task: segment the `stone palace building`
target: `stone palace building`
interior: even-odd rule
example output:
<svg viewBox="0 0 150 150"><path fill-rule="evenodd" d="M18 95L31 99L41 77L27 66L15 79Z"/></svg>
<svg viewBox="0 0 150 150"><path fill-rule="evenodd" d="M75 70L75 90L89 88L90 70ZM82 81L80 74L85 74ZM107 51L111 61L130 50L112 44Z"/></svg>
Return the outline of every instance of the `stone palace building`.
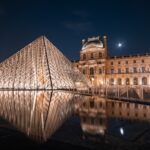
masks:
<svg viewBox="0 0 150 150"><path fill-rule="evenodd" d="M83 39L82 42L82 47L80 51L80 59L79 61L75 61L74 64L82 73L86 75L86 77L90 79L93 87L100 87L104 85L144 85L150 85L150 55L148 54L140 55L118 56L110 57L108 54L107 42L107 38L105 35L102 40L102 38L98 36L99 37L94 37L86 39L88 40Z"/></svg>

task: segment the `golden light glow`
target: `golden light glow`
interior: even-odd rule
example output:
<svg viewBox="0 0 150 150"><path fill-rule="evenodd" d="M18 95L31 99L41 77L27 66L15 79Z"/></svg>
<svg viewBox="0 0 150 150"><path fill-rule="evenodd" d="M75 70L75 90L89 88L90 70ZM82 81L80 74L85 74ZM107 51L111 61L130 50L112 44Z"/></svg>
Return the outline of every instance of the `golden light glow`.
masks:
<svg viewBox="0 0 150 150"><path fill-rule="evenodd" d="M31 90L33 91L0 91L0 116L10 122L15 127L22 132L26 134L32 138L36 140L42 141L46 141L62 124L72 113L74 94L61 91L57 92L51 91L50 90L46 91L35 91ZM4 114L4 110L9 110L7 109L11 110Z"/></svg>
<svg viewBox="0 0 150 150"><path fill-rule="evenodd" d="M0 73L2 74L0 78L0 89L34 89L76 89L75 82L82 82L82 86L88 87L87 85L88 81L85 76L81 74L79 70L74 68L72 62L65 57L46 37L42 36L41 36L31 43L29 44L24 48L19 51L11 57L4 61L0 64Z"/></svg>

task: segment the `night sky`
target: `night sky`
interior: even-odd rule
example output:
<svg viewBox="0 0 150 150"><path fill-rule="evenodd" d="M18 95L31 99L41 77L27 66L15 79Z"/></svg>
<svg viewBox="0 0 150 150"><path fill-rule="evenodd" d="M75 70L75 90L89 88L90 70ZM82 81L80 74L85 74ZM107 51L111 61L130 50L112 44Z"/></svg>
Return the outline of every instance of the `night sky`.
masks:
<svg viewBox="0 0 150 150"><path fill-rule="evenodd" d="M108 44L109 52L111 56L118 55L125 55L141 53L142 54L147 52L150 53L150 0L40 0L34 0L36 1L28 0L11 0L9 1L5 0L1 0L0 3L0 61L4 60L35 39L40 35L44 35L58 48L69 58L73 60L79 59L79 52L81 48L81 40L89 37L96 36L101 35L99 36L107 35L108 39ZM123 44L122 47L118 47L117 45L120 41Z"/></svg>

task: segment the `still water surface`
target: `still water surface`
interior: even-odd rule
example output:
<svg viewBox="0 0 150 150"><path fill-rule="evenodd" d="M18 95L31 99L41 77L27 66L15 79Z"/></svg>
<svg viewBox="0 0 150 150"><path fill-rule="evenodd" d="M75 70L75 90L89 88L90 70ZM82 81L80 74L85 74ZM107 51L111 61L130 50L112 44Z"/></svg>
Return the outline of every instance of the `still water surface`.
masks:
<svg viewBox="0 0 150 150"><path fill-rule="evenodd" d="M44 144L51 140L60 141L71 144L91 148L98 148L103 146L124 147L132 147L133 145L138 148L145 145L149 146L150 142L150 104L147 102L137 102L121 101L106 99L102 98L98 96L89 96L76 94L71 92L57 91L0 91L0 117L10 123L9 125L14 127L13 133L14 131L22 133L28 137L32 141L36 141ZM11 129L8 125L4 128L8 127L8 131ZM1 122L1 127L3 124Z"/></svg>

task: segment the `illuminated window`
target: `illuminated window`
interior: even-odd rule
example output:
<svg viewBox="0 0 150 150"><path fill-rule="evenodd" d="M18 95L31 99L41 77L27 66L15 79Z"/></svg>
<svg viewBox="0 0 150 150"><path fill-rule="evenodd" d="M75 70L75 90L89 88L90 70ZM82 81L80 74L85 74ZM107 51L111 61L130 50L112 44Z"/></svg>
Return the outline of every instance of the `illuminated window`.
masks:
<svg viewBox="0 0 150 150"><path fill-rule="evenodd" d="M134 73L138 72L137 71L137 68L135 66L133 69Z"/></svg>
<svg viewBox="0 0 150 150"><path fill-rule="evenodd" d="M111 73L113 74L114 73L114 69L111 69Z"/></svg>
<svg viewBox="0 0 150 150"><path fill-rule="evenodd" d="M90 75L94 75L94 68L90 68Z"/></svg>
<svg viewBox="0 0 150 150"><path fill-rule="evenodd" d="M118 85L121 85L122 83L122 79L120 78L118 78Z"/></svg>
<svg viewBox="0 0 150 150"><path fill-rule="evenodd" d="M99 58L102 58L102 53L99 53Z"/></svg>
<svg viewBox="0 0 150 150"><path fill-rule="evenodd" d="M145 67L142 67L142 72L145 72Z"/></svg>
<svg viewBox="0 0 150 150"><path fill-rule="evenodd" d="M112 77L110 80L110 85L114 85L114 79Z"/></svg>
<svg viewBox="0 0 150 150"><path fill-rule="evenodd" d="M148 78L144 77L142 79L142 85L147 85L147 79Z"/></svg>
<svg viewBox="0 0 150 150"><path fill-rule="evenodd" d="M83 54L83 60L86 60L86 54Z"/></svg>
<svg viewBox="0 0 150 150"><path fill-rule="evenodd" d="M136 85L138 85L138 79L136 78L133 79L133 84Z"/></svg>
<svg viewBox="0 0 150 150"><path fill-rule="evenodd" d="M126 85L130 85L130 79L128 78L126 78Z"/></svg>
<svg viewBox="0 0 150 150"><path fill-rule="evenodd" d="M119 73L121 73L121 69L119 67L118 72Z"/></svg>

